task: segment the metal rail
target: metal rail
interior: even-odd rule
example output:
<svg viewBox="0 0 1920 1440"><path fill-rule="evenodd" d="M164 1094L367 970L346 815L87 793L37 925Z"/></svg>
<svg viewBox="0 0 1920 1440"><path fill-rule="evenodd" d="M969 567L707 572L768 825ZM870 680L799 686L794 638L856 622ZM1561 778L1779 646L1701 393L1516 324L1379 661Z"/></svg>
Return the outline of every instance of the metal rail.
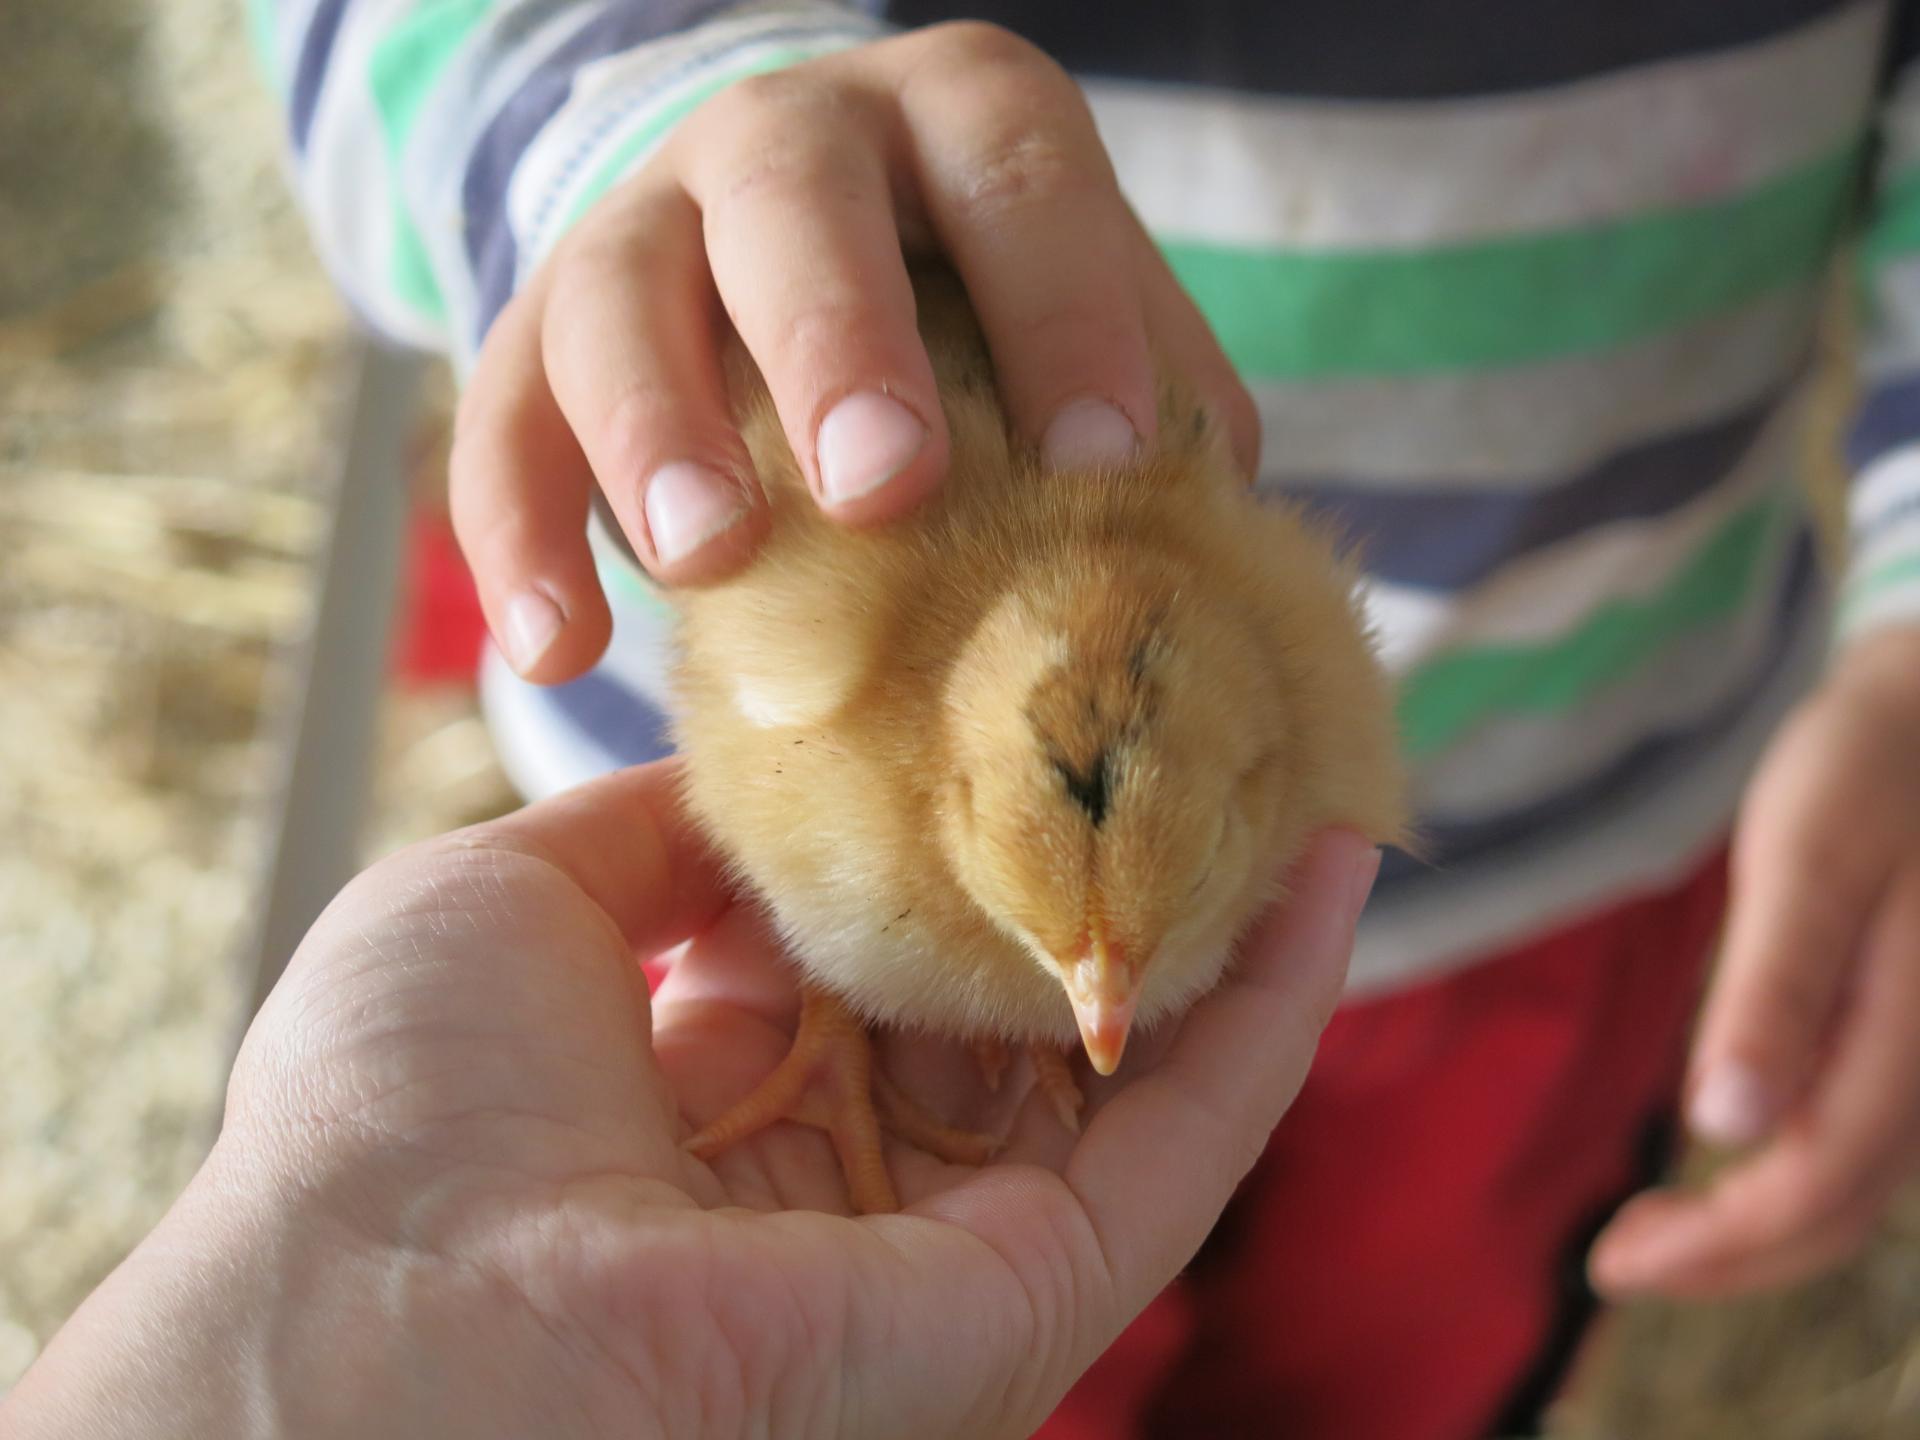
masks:
<svg viewBox="0 0 1920 1440"><path fill-rule="evenodd" d="M254 931L242 963L251 970L252 993L241 1022L244 1028L279 978L301 938L336 893L359 870L361 837L370 793L380 700L388 672L408 501L408 453L426 359L362 337L349 357L342 440L333 487L332 523L318 567L316 603L293 685L278 725L282 778L270 825Z"/></svg>

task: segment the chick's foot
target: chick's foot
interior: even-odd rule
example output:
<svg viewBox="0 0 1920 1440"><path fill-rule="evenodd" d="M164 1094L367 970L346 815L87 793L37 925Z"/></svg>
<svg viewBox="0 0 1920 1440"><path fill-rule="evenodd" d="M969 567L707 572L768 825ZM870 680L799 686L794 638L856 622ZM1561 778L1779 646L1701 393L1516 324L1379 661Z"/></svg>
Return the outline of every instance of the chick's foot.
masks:
<svg viewBox="0 0 1920 1440"><path fill-rule="evenodd" d="M950 1163L983 1165L999 1151L1002 1143L991 1136L950 1126L941 1121L912 1098L883 1073L875 1072L874 1086L887 1129L899 1138Z"/></svg>
<svg viewBox="0 0 1920 1440"><path fill-rule="evenodd" d="M711 1160L725 1149L779 1120L795 1120L827 1131L837 1152L853 1208L862 1214L889 1213L900 1207L882 1152L883 1111L886 1130L932 1154L957 1163L983 1164L999 1146L991 1137L946 1127L876 1071L867 1027L848 1007L827 992L803 985L799 1025L789 1054L758 1087L687 1141L685 1148L701 1160Z"/></svg>
<svg viewBox="0 0 1920 1440"><path fill-rule="evenodd" d="M983 1080L990 1092L998 1092L1010 1059L1009 1051L1005 1042L996 1038L985 1038L973 1042L972 1050Z"/></svg>
<svg viewBox="0 0 1920 1440"><path fill-rule="evenodd" d="M800 1020L792 1047L778 1066L758 1087L686 1142L686 1150L703 1160L710 1160L728 1147L785 1118L816 1126L828 1132L838 1154L854 1208L863 1214L897 1211L899 1202L883 1159L880 1123L872 1100L872 1046L863 1024L845 1005L823 991L803 986Z"/></svg>
<svg viewBox="0 0 1920 1440"><path fill-rule="evenodd" d="M1084 1105L1084 1096L1073 1076L1071 1059L1065 1054L1042 1044L1029 1047L1029 1056L1033 1069L1036 1088L1047 1098L1062 1126L1076 1136L1081 1130L1079 1115Z"/></svg>
<svg viewBox="0 0 1920 1440"><path fill-rule="evenodd" d="M1073 1134L1080 1134L1079 1113L1084 1105L1084 1097L1072 1073L1072 1057L1041 1043L1026 1048L1033 1071L1035 1088L1045 1097L1062 1126ZM1004 1041L988 1038L974 1042L972 1050L983 1080L990 1091L997 1093L1010 1060L1009 1049Z"/></svg>

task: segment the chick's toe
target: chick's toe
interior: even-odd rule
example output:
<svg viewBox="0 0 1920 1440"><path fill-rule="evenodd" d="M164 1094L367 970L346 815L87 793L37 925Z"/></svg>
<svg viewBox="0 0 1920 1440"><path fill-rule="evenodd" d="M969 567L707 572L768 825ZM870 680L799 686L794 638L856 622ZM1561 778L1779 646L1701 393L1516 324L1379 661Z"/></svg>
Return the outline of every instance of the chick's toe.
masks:
<svg viewBox="0 0 1920 1440"><path fill-rule="evenodd" d="M1002 1147L1001 1141L992 1136L947 1125L922 1106L883 1073L875 1072L874 1089L888 1130L899 1138L949 1163L975 1165L986 1164Z"/></svg>
<svg viewBox="0 0 1920 1440"><path fill-rule="evenodd" d="M1029 1048L1029 1057L1033 1068L1035 1086L1048 1101L1060 1123L1069 1133L1077 1135L1082 1131L1079 1116L1085 1102L1083 1093L1073 1076L1071 1059L1062 1051L1037 1043Z"/></svg>
<svg viewBox="0 0 1920 1440"><path fill-rule="evenodd" d="M876 1069L866 1024L835 996L811 986L803 986L800 1021L791 1049L771 1074L747 1095L685 1142L686 1150L705 1161L778 1121L791 1120L825 1130L835 1147L854 1210L863 1214L891 1213L900 1206L883 1154L882 1137L885 1131L952 1163L983 1164L1000 1148L998 1140L948 1126L921 1107Z"/></svg>

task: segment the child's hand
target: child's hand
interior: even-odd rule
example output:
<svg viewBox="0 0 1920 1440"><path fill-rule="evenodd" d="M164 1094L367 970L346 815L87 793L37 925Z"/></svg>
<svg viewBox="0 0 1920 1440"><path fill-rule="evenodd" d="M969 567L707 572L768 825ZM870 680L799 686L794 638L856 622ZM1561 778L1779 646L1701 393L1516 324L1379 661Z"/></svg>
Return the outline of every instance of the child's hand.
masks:
<svg viewBox="0 0 1920 1440"><path fill-rule="evenodd" d="M1859 1250L1920 1157L1920 629L1906 627L1858 642L1775 742L1748 793L1734 848L1734 898L1725 951L1696 1042L1688 1114L1693 1130L1709 1142L1764 1145L1717 1176L1702 1193L1653 1192L1634 1199L1606 1230L1591 1259L1596 1282L1608 1290L1705 1297L1783 1284L1813 1275Z"/></svg>
<svg viewBox="0 0 1920 1440"><path fill-rule="evenodd" d="M1250 470L1259 443L1254 408L1198 315L1125 204L1078 88L1037 49L990 25L956 24L919 31L737 83L696 109L648 164L585 217L492 326L460 410L452 468L454 519L493 632L520 674L547 683L580 673L604 648L610 622L582 534L591 484L597 481L644 565L668 583L709 581L743 565L766 530L766 505L728 411L719 361L720 326L729 319L764 374L792 447L823 510L850 525L879 523L908 511L942 481L949 445L930 367L919 339L902 247L937 247L956 267L981 318L1014 423L1058 459L1124 455L1154 435L1156 402L1149 336L1212 403Z"/></svg>

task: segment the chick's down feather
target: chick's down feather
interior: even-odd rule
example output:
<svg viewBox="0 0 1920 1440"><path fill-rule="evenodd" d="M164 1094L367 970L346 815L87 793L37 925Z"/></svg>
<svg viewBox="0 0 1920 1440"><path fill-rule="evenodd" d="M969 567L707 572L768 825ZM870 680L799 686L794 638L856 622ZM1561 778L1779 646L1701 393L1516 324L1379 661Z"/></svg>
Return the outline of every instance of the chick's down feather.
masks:
<svg viewBox="0 0 1920 1440"><path fill-rule="evenodd" d="M1011 431L982 338L956 282L938 270L916 275L921 320L951 433L951 469L941 490L908 520L852 531L819 514L758 375L738 348L729 360L735 411L773 510L771 537L757 561L731 581L674 595L681 616L676 725L693 812L761 897L809 979L872 1020L982 1041L1087 1047L1103 1071L1128 1030L1174 1013L1218 981L1237 936L1316 829L1343 824L1382 844L1402 837L1404 793L1388 691L1357 608L1354 571L1327 537L1286 505L1248 491L1219 435L1175 376L1163 379L1158 442L1134 464L1050 471Z"/></svg>

